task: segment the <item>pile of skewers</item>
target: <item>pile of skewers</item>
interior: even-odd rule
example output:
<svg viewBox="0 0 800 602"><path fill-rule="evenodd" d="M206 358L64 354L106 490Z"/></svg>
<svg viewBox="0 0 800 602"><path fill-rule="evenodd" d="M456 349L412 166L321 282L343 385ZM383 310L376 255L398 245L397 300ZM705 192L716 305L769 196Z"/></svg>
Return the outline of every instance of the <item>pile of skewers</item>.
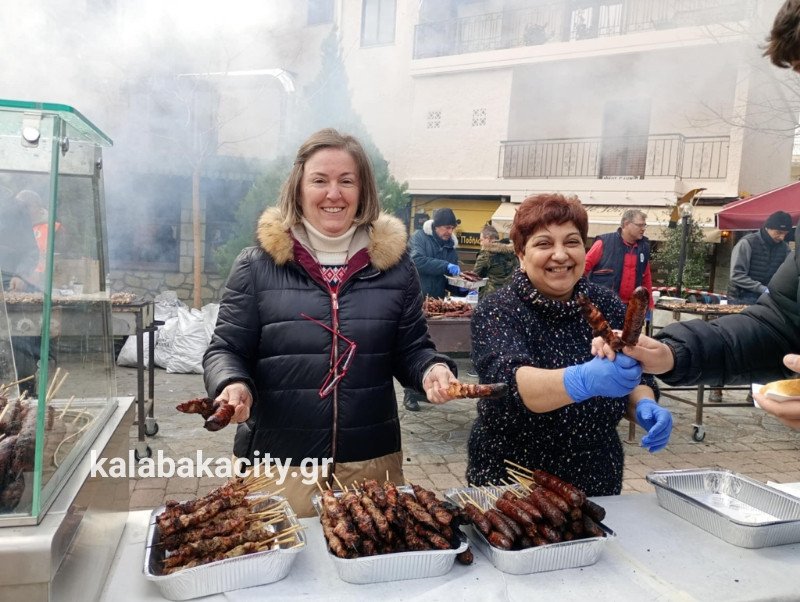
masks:
<svg viewBox="0 0 800 602"><path fill-rule="evenodd" d="M423 305L423 312L427 318L440 318L463 317L468 317L472 315L472 305L463 301L456 301L448 299L431 298L426 296Z"/></svg>
<svg viewBox="0 0 800 602"><path fill-rule="evenodd" d="M201 498L180 502L170 501L156 519L158 530L156 544L163 553L161 568L163 575L225 559L281 548L290 548L303 545L298 533L302 528L298 523L289 521L287 513L288 503L282 498L274 498L281 489L268 493L266 489L275 483L261 476L232 479Z"/></svg>
<svg viewBox="0 0 800 602"><path fill-rule="evenodd" d="M519 550L554 543L594 537L604 537L605 533L599 524L605 518L605 509L587 498L583 491L553 475L541 470L530 470L506 460L513 467L506 470L514 483L503 481L503 487L493 489L501 495L496 495L487 488L481 488L486 497L493 502L493 507L483 506L462 490L459 495L466 517L491 545L502 550Z"/></svg>
<svg viewBox="0 0 800 602"><path fill-rule="evenodd" d="M321 489L319 513L324 535L331 553L340 558L347 559L409 551L458 549L461 545L460 532L457 526L463 522L459 509L438 499L434 493L416 485L412 485L414 494L399 490L395 484L388 480L382 486L375 480L366 480L349 488L340 486L341 492ZM456 559L463 564L472 564L472 552L467 549L457 555Z"/></svg>
<svg viewBox="0 0 800 602"><path fill-rule="evenodd" d="M9 512L17 508L25 490L25 473L34 470L38 408L37 399L27 399L27 391L17 397L8 397L7 394L14 386L33 379L32 375L26 378L0 386L0 512ZM45 422L45 432L53 432L56 419L51 401L70 373L59 374L61 369L57 369L45 396L46 409ZM69 404L59 413L58 420L62 421ZM62 434L67 430L61 429ZM52 441L54 437L47 437Z"/></svg>

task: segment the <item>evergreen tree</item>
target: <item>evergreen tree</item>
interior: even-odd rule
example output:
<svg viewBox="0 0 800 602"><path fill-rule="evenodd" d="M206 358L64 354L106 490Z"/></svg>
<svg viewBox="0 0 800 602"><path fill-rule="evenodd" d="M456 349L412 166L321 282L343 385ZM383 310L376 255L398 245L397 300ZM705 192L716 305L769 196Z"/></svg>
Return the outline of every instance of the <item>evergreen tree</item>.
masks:
<svg viewBox="0 0 800 602"><path fill-rule="evenodd" d="M317 76L304 90L304 117L296 122L304 124L304 129L299 137L296 146L312 133L320 129L330 127L354 136L361 142L372 163L382 208L386 211L398 215L403 213L409 205L409 199L406 194L407 184L398 182L390 173L389 165L367 131L361 119L352 106L347 74L342 57L337 33L334 28L321 45L322 58L320 70Z"/></svg>
<svg viewBox="0 0 800 602"><path fill-rule="evenodd" d="M702 227L692 219L688 235L685 262L681 287L686 288L709 289L709 279L706 265L710 250L710 245L704 242ZM654 283L673 288L678 282L678 272L683 232L683 222L678 220L677 227L667 229L667 236L665 240L660 242L657 249L652 253L652 266L654 274Z"/></svg>
<svg viewBox="0 0 800 602"><path fill-rule="evenodd" d="M320 70L316 78L303 89L303 96L297 103L299 113L293 121L299 125L294 132L288 132L286 154L293 154L296 148L313 132L330 127L354 136L361 142L372 163L382 209L390 213L402 215L409 205L406 183L400 183L390 174L389 165L375 144L352 106L345 67L341 57L338 38L334 29L321 46L322 57ZM240 250L255 243L255 224L265 208L276 204L282 183L289 174L293 159L290 155L271 162L237 209L231 238L215 252L215 261L221 274L227 274Z"/></svg>

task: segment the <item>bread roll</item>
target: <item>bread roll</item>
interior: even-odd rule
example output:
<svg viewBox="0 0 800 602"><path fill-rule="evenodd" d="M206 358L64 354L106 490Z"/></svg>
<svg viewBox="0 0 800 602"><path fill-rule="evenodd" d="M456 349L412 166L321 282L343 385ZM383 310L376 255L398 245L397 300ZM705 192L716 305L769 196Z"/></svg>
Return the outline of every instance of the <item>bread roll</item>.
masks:
<svg viewBox="0 0 800 602"><path fill-rule="evenodd" d="M770 393L774 393L783 397L796 397L800 398L800 379L790 379L771 382L761 388L760 393L771 397Z"/></svg>

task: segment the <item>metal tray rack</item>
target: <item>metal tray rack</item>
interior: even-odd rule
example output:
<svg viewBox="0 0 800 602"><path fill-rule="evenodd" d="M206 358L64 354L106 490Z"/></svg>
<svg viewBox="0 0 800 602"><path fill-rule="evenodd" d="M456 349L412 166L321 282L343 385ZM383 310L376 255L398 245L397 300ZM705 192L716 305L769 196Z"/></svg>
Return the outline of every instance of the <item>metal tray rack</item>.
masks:
<svg viewBox="0 0 800 602"><path fill-rule="evenodd" d="M487 557L498 570L505 573L520 575L587 566L596 563L607 541L616 536L613 531L601 523L600 526L607 535L603 537L588 538L551 544L518 550L503 550L492 546L480 532L472 526L468 526L470 538L483 555ZM449 489L444 493L447 499L460 506L459 492L465 493L479 504L484 511L494 506L486 492L499 496L509 488L488 486L480 488L457 488Z"/></svg>
<svg viewBox="0 0 800 602"><path fill-rule="evenodd" d="M443 550L411 551L385 554L349 559L338 558L328 550L328 554L334 564L339 578L348 583L365 584L442 576L452 569L456 556L468 548L467 538L460 532L461 545L457 549ZM321 513L321 496L314 495L312 502L317 512ZM406 486L397 486L398 491L414 495L413 488ZM338 497L342 492L336 492ZM328 542L322 542L327 547Z"/></svg>
<svg viewBox="0 0 800 602"><path fill-rule="evenodd" d="M307 543L302 529L295 532L299 545L278 548L214 562L165 575L159 574L159 566L164 553L156 545L159 540L159 530L155 519L166 508L162 506L152 512L147 533L143 572L146 579L155 583L165 598L172 600L185 600L238 589L268 584L283 579L288 573L297 555ZM270 525L269 529L276 531L299 525L298 518L287 502L285 506L286 517L285 521ZM251 507L256 511L278 501L286 501L282 496L260 496L254 495L249 498L262 498Z"/></svg>
<svg viewBox="0 0 800 602"><path fill-rule="evenodd" d="M729 543L744 548L760 548L800 542L800 499L794 497L726 469L710 468L668 471L658 471L649 473L646 478L655 488L658 501L662 507Z"/></svg>

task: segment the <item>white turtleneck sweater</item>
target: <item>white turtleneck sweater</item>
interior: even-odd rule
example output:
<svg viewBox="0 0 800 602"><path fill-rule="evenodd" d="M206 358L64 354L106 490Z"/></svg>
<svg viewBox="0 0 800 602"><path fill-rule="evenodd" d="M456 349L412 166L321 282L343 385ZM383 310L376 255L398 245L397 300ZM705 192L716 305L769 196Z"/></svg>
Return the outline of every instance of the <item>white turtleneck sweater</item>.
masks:
<svg viewBox="0 0 800 602"><path fill-rule="evenodd" d="M306 231L310 248L314 253L320 265L327 266L341 266L347 263L349 247L356 229L356 225L352 225L346 232L338 236L329 236L322 233L312 226L307 219L301 218L302 223Z"/></svg>

